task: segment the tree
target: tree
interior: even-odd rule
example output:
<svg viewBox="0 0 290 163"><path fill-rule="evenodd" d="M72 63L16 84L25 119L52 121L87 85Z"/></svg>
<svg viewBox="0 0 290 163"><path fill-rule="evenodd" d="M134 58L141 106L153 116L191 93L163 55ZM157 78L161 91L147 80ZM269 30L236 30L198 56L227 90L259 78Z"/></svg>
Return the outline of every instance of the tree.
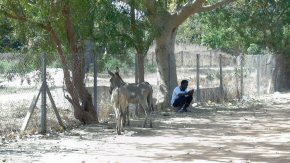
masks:
<svg viewBox="0 0 290 163"><path fill-rule="evenodd" d="M202 42L210 46L222 49L233 54L238 54L241 52L246 54L247 52L256 53L261 49L268 49L275 54L276 60L275 68L273 74L273 80L275 91L290 90L290 21L290 2L286 1L258 0L260 1L247 1L243 4L240 4L233 7L229 6L204 15L201 17L204 30L202 38ZM221 21L214 21L219 20Z"/></svg>
<svg viewBox="0 0 290 163"><path fill-rule="evenodd" d="M89 39L92 33L94 23L93 20L92 11L94 11L92 7L96 6L95 1L86 0L84 1L72 1L66 0L58 1L38 1L34 0L24 1L18 1L2 0L0 3L0 14L4 15L11 20L15 20L23 26L27 26L26 30L40 34L50 42L54 46L63 68L64 78L66 89L69 95L66 95L67 100L71 103L74 109L74 117L84 123L98 123L97 113L93 106L92 97L85 87L84 82L84 63L85 61L84 56L85 40Z"/></svg>
<svg viewBox="0 0 290 163"><path fill-rule="evenodd" d="M194 0L182 0L172 1L170 0L166 1L148 0L144 0L143 4L150 21L154 28L156 28L158 33L155 37L156 43L156 48L155 50L159 76L161 77L161 83L159 87L160 91L164 96L164 106L169 106L170 96L173 90L177 85L177 81L176 66L174 52L175 41L178 28L183 23L192 15L199 13L207 12L215 9L236 0L223 0L216 2L217 1L198 0L192 1Z"/></svg>
<svg viewBox="0 0 290 163"><path fill-rule="evenodd" d="M107 53L111 54L110 57L114 57L123 62L128 61L128 50L134 49L137 57L138 66L136 76L140 78L135 82L140 82L144 81L144 57L153 41L154 37L153 36L154 32L146 16L143 11L143 7L142 4L134 2L137 0L131 0L127 3L111 1L106 1L102 4L107 7L104 7L98 16L98 29L99 31L97 35L98 42L102 42L103 43L102 47L106 47Z"/></svg>
<svg viewBox="0 0 290 163"><path fill-rule="evenodd" d="M268 48L276 54L276 61L275 68L273 74L273 78L275 91L281 91L290 90L290 2L285 0L277 1L265 0L261 0L257 2L248 1L242 9L242 13L249 18L247 24L251 29L258 34L251 34L251 38L256 37L256 39L252 39L254 43L261 47Z"/></svg>
<svg viewBox="0 0 290 163"><path fill-rule="evenodd" d="M143 14L145 13L140 13L142 10L142 5L135 2L137 1L133 0L130 0L130 15L131 33L133 44L134 47L137 53L138 73L138 78L136 78L136 82L140 82L139 83L144 81L144 57L147 53L151 44L152 44L154 37L154 31L152 27L149 22L148 18ZM137 19L136 16L140 16Z"/></svg>

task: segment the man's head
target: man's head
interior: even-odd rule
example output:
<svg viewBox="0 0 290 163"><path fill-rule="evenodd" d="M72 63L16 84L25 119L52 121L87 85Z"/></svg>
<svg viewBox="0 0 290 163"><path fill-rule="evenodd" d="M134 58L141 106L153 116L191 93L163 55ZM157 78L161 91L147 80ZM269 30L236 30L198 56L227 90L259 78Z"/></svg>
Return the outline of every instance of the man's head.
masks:
<svg viewBox="0 0 290 163"><path fill-rule="evenodd" d="M182 79L181 84L180 86L181 90L185 91L186 90L188 85L188 81L187 80L183 80Z"/></svg>

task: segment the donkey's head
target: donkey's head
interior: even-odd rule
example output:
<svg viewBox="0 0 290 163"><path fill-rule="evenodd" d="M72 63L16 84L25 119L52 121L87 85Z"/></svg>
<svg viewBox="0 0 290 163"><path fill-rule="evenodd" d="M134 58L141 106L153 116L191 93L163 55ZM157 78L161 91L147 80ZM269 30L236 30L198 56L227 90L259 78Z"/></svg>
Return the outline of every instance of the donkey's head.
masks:
<svg viewBox="0 0 290 163"><path fill-rule="evenodd" d="M112 93L113 89L114 89L119 86L120 86L124 83L125 83L122 79L119 74L119 69L117 66L116 71L115 73L114 73L109 70L108 71L108 72L110 75L111 76L110 81L110 86L109 90L110 94Z"/></svg>

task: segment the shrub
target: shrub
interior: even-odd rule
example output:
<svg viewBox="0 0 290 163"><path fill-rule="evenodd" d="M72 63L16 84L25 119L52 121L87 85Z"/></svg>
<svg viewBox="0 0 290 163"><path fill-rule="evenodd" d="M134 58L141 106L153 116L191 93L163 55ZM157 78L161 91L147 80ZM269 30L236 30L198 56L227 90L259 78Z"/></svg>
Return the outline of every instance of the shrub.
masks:
<svg viewBox="0 0 290 163"><path fill-rule="evenodd" d="M0 73L3 74L4 74L12 70L13 68L13 63L6 61L0 61Z"/></svg>

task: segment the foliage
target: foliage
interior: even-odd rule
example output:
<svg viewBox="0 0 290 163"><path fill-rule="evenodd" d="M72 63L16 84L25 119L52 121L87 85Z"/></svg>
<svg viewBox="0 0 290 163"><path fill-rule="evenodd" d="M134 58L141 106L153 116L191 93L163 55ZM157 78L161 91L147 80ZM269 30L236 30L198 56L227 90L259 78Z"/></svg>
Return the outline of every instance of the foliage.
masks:
<svg viewBox="0 0 290 163"><path fill-rule="evenodd" d="M158 70L157 69L156 65L148 64L145 66L145 71L150 73L154 73Z"/></svg>
<svg viewBox="0 0 290 163"><path fill-rule="evenodd" d="M176 38L176 42L179 43L188 44L192 43L196 44L200 44L201 42L201 38L202 28L200 25L199 19L196 19L195 17L191 17L185 21L179 28Z"/></svg>
<svg viewBox="0 0 290 163"><path fill-rule="evenodd" d="M13 50L20 50L20 49L22 46L22 44L18 38L13 34L13 30L12 23L6 18L4 18L0 16L0 51L1 53Z"/></svg>
<svg viewBox="0 0 290 163"><path fill-rule="evenodd" d="M60 63L59 59L55 59L51 64L51 67L56 68L61 68L61 61Z"/></svg>
<svg viewBox="0 0 290 163"><path fill-rule="evenodd" d="M250 54L260 54L261 52L261 48L260 48L255 44L250 44L250 45L247 50L247 53Z"/></svg>
<svg viewBox="0 0 290 163"><path fill-rule="evenodd" d="M214 81L212 80L217 79L219 78L219 74L218 73L210 72L212 73L207 73L206 75L206 79L210 81Z"/></svg>
<svg viewBox="0 0 290 163"><path fill-rule="evenodd" d="M0 61L0 74L4 74L12 70L13 68L13 63L6 61Z"/></svg>
<svg viewBox="0 0 290 163"><path fill-rule="evenodd" d="M130 3L125 4L120 2L110 1L102 1L102 3L99 7L98 14L96 14L96 18L94 32L95 36L98 46L106 52L105 55L101 55L101 64L100 69L108 68L118 66L120 66L120 63L126 63L129 67L134 62L134 58L132 54L137 53L144 55L146 54L153 40L153 35L152 28L149 23L145 15L140 9L142 8L141 4L135 2L135 0L131 0ZM117 64L115 66L111 64L113 63Z"/></svg>
<svg viewBox="0 0 290 163"><path fill-rule="evenodd" d="M273 51L280 54L289 54L290 50L289 42L290 42L289 32L290 14L290 1L285 1L258 0L260 1L245 1L245 3L241 1L234 6L230 6L197 16L201 20L199 25L203 28L202 33L201 42L213 48L218 48L233 54L244 53L258 54L262 49L268 48Z"/></svg>

